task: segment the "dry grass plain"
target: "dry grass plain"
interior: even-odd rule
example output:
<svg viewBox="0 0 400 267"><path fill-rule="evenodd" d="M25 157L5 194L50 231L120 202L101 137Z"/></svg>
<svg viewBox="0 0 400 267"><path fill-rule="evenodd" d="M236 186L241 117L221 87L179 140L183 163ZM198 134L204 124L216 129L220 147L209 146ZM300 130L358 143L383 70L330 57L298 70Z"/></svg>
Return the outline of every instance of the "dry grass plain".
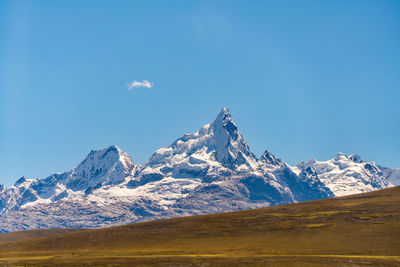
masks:
<svg viewBox="0 0 400 267"><path fill-rule="evenodd" d="M180 266L311 266L400 266L400 186L358 195L243 211L161 220L93 230L40 230L0 234L0 265L13 266Z"/></svg>

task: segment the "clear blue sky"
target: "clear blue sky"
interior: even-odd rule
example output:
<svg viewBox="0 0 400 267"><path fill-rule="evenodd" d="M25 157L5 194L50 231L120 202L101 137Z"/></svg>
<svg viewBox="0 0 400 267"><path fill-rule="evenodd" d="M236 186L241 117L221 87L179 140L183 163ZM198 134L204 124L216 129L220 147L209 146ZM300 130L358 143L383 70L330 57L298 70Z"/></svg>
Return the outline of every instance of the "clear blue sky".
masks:
<svg viewBox="0 0 400 267"><path fill-rule="evenodd" d="M228 107L253 152L259 156L266 148L290 164L313 158L327 160L339 152L360 154L363 158L390 167L400 167L400 1L231 1L34 1L0 1L0 182L9 186L20 176L35 178L72 169L92 150L115 144L131 155L135 163L144 163L156 149L168 145L184 133L197 131L201 126L212 121L223 106ZM148 80L154 87L127 89L127 82Z"/></svg>

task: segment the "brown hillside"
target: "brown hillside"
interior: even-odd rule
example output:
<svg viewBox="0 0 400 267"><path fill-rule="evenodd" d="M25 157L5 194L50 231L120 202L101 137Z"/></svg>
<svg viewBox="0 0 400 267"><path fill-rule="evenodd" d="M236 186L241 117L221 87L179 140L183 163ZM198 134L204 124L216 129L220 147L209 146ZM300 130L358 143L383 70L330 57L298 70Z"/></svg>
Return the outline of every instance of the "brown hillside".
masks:
<svg viewBox="0 0 400 267"><path fill-rule="evenodd" d="M81 231L84 229L40 229L36 230L30 230L15 232L6 233L0 234L0 243L5 243L15 241L30 239L43 237L50 236L58 234L68 233L72 232Z"/></svg>
<svg viewBox="0 0 400 267"><path fill-rule="evenodd" d="M180 262L194 264L193 257L201 263L208 262L218 265L229 262L233 264L264 264L271 261L284 264L279 266L296 266L291 264L295 262L303 262L302 266L324 266L324 264L341 266L342 261L361 262L376 265L390 265L397 266L400 262L400 187L396 187L363 194L273 207L228 213L161 220L107 228L66 233L56 235L0 244L0 253L6 262L55 262L67 264L79 259L89 265L111 261L123 264L130 261L143 264L170 263ZM287 265L281 262L291 263Z"/></svg>

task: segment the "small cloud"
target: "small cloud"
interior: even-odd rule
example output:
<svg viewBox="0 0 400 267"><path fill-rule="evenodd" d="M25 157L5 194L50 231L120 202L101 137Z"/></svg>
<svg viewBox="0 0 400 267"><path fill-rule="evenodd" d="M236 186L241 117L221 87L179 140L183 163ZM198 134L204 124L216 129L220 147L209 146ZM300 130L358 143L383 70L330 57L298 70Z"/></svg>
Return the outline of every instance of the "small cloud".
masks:
<svg viewBox="0 0 400 267"><path fill-rule="evenodd" d="M63 73L63 72L58 70L56 72L58 75L62 75Z"/></svg>
<svg viewBox="0 0 400 267"><path fill-rule="evenodd" d="M127 84L128 89L131 90L135 88L151 88L153 87L153 83L150 82L146 80L143 80L142 82L134 80L134 81L131 82Z"/></svg>

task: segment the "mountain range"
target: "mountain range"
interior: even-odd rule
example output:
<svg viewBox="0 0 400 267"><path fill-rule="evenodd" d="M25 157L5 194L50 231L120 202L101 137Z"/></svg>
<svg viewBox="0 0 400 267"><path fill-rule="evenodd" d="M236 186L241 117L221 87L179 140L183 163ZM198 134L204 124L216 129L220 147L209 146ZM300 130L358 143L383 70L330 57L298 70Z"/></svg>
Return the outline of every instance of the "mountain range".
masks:
<svg viewBox="0 0 400 267"><path fill-rule="evenodd" d="M198 132L186 134L167 147L158 149L144 165L134 164L129 155L114 145L106 148L90 152L84 160L75 168L67 172L54 174L45 178L29 179L21 176L10 189L0 184L0 232L42 228L95 228L165 218L248 209L320 199L371 191L400 184L400 170L380 166L374 162L365 162L357 155L337 154L333 159L326 161L319 161L315 159L292 166L288 165L266 150L259 158L252 153L227 108L223 108L214 121L202 127Z"/></svg>

